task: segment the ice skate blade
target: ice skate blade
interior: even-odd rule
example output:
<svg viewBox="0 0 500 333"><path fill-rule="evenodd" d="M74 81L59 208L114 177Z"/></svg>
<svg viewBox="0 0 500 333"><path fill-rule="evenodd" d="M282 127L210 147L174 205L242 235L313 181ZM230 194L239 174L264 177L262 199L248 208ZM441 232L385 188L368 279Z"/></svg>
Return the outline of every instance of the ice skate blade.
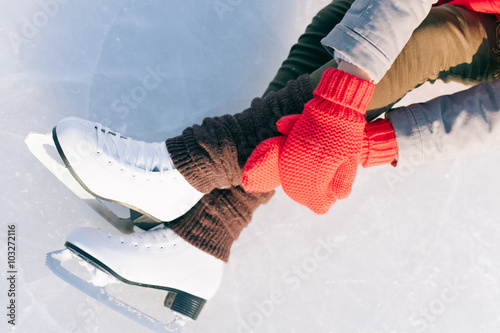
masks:
<svg viewBox="0 0 500 333"><path fill-rule="evenodd" d="M182 326L184 319L180 317L176 318L173 322L165 323L155 318L148 315L124 302L108 293L105 287L95 285L80 278L72 273L62 266L62 262L75 258L81 258L67 249L51 252L46 255L46 264L51 271L57 276L68 283L94 299L132 320L149 329L156 332L173 333L181 333L184 331Z"/></svg>
<svg viewBox="0 0 500 333"><path fill-rule="evenodd" d="M119 217L94 196L83 188L77 180L73 177L68 168L49 153L48 149L52 149L57 155L57 148L52 138L52 134L31 133L26 137L25 142L31 152L42 164L74 193L122 233L133 233L134 221L130 218L123 218Z"/></svg>
<svg viewBox="0 0 500 333"><path fill-rule="evenodd" d="M131 285L155 289L169 291L164 302L164 305L174 311L188 317L193 320L196 320L204 306L207 300L177 289L164 286L152 285L128 280L119 275L106 265L100 261L71 243L67 242L66 241L65 246L81 258L85 260L99 269L111 275L122 282Z"/></svg>

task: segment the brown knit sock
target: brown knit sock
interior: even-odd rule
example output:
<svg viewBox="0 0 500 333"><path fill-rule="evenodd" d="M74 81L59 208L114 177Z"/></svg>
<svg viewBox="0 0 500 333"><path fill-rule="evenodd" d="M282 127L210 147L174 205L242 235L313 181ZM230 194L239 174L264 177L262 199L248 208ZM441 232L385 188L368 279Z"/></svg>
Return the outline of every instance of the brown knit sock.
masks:
<svg viewBox="0 0 500 333"><path fill-rule="evenodd" d="M191 185L201 192L208 193L214 189L241 185L242 170L246 161L257 145L268 138L280 135L276 127L276 122L285 115L302 113L305 103L314 97L308 75L304 75L295 80L289 81L286 87L277 92L272 92L263 98L255 98L252 102L250 108L238 114L219 117L206 118L201 125L195 125L184 130L182 135L167 140L166 144L175 166Z"/></svg>
<svg viewBox="0 0 500 333"><path fill-rule="evenodd" d="M238 237L241 231L247 226L251 219L254 210L260 205L268 202L274 192L264 193L247 193L240 187L232 187L224 190L216 189L206 195L187 213L183 216L169 223L172 230L182 238L191 244L223 261L227 262L229 257L231 247L233 243Z"/></svg>

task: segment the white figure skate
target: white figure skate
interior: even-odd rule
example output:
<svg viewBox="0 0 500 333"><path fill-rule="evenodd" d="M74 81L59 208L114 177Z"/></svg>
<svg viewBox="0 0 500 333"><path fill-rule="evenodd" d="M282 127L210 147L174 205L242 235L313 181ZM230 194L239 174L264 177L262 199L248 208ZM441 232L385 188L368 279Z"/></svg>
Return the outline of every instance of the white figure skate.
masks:
<svg viewBox="0 0 500 333"><path fill-rule="evenodd" d="M127 138L96 123L76 118L64 118L53 130L51 135L46 135L31 133L25 141L34 155L59 179L114 225L125 224L126 226L118 229L125 229L130 233L133 222L143 223L145 229L155 226L162 221L170 221L184 214L204 195L191 186L175 168L171 160L164 142L148 143ZM121 205L131 209L130 217L120 218L109 210L109 205L103 206L103 200ZM51 146L56 148L63 165L48 153L44 146Z"/></svg>
<svg viewBox="0 0 500 333"><path fill-rule="evenodd" d="M58 276L99 301L119 312L154 330L170 332L179 331L179 320L174 323L166 324L143 313L111 295L105 287L109 284L102 277L89 282L77 277L63 267L63 263L78 256L97 268L123 283L130 285L168 291L164 305L179 314L193 320L197 318L205 303L216 293L222 278L224 262L198 249L185 241L168 228L157 229L126 235L113 235L97 229L80 228L71 232L67 239L66 245L67 249L47 254L47 265Z"/></svg>

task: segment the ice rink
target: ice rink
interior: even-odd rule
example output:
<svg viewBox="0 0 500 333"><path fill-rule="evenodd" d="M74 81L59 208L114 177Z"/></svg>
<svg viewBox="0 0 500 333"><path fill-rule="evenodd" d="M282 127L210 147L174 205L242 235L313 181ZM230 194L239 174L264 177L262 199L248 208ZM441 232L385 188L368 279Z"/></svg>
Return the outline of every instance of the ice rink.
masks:
<svg viewBox="0 0 500 333"><path fill-rule="evenodd" d="M32 156L23 141L29 132L47 133L63 117L76 116L100 122L128 136L148 141L160 141L180 133L182 129L209 116L240 112L249 106L252 99L262 94L294 43L316 12L330 1L241 0L153 1L112 0L103 2L70 0L0 0L0 139L3 143L0 152L0 208L2 215L0 226L0 331L22 333L110 332L133 333L145 331L141 326L103 306L53 275L45 265L45 253L63 248L66 235L77 226L98 227L115 233L115 229L75 196ZM401 170L387 166L360 170L350 198L337 202L327 215L318 216L291 201L280 189L268 204L258 209L253 221L234 245L221 288L204 309L197 321L186 325L185 332L249 332L432 333L500 333L500 178L498 174L500 151ZM9 278L7 233L9 225L16 225L15 291L16 326L9 325ZM421 87L408 96L407 102L423 101L463 86L438 84ZM162 296L138 293L132 297L141 304L153 303L161 308Z"/></svg>

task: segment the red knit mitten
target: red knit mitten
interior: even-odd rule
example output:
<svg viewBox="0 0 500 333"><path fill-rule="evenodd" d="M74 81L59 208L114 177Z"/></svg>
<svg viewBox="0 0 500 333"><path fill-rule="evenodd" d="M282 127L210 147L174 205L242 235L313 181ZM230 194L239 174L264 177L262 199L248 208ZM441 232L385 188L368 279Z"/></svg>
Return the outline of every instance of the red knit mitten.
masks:
<svg viewBox="0 0 500 333"><path fill-rule="evenodd" d="M329 70L324 75L320 84L315 92L315 98L307 104L303 115L295 115L284 117L277 122L278 129L284 136L269 139L261 143L254 151L247 162L243 171L243 185L245 190L255 192L267 192L282 184L286 193L295 200L307 206L317 213L325 213L334 202L349 195L356 172L358 161L366 167L392 162L398 150L392 127L388 121L382 120L367 124L361 114L370 100L373 89L369 83L339 71ZM297 133L304 134L297 139L289 141L293 134L297 138Z"/></svg>
<svg viewBox="0 0 500 333"><path fill-rule="evenodd" d="M303 113L292 126L286 140L280 137L271 139L271 142L263 143L268 148L263 160L278 158L279 179L285 192L294 200L305 205L317 213L326 213L331 205L338 199L346 198L351 190L355 176L362 148L365 124L364 113L373 93L374 85L369 82L335 69L328 69L323 75L321 81L315 91L315 98L306 104ZM248 182L249 177L243 176L243 185L250 190L252 186ZM250 164L255 162L249 159Z"/></svg>
<svg viewBox="0 0 500 333"><path fill-rule="evenodd" d="M355 178L364 135L365 121L364 115L374 90L374 85L369 82L335 69L328 69L323 75L320 83L314 92L315 98L306 104L303 113L291 130L285 142L279 158L279 173L283 189L293 200L306 206L318 214L325 214L336 200L345 198L349 195Z"/></svg>

